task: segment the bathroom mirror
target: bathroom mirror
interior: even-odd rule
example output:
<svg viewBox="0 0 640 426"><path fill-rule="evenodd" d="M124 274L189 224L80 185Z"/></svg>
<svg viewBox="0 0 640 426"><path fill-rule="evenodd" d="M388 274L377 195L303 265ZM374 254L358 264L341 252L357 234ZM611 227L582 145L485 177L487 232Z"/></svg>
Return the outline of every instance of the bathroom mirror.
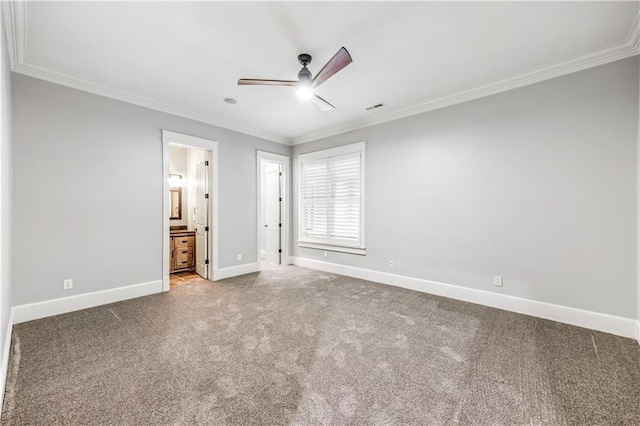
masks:
<svg viewBox="0 0 640 426"><path fill-rule="evenodd" d="M182 220L182 188L170 188L170 219L177 220Z"/></svg>

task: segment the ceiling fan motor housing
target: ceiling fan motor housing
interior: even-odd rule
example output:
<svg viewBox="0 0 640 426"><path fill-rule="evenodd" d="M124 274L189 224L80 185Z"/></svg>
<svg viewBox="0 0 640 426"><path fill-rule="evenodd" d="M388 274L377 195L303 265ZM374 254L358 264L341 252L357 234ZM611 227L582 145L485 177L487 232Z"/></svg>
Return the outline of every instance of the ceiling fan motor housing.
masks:
<svg viewBox="0 0 640 426"><path fill-rule="evenodd" d="M298 75L298 79L301 81L309 80L310 81L312 76L310 71L306 68L306 64L299 72Z"/></svg>

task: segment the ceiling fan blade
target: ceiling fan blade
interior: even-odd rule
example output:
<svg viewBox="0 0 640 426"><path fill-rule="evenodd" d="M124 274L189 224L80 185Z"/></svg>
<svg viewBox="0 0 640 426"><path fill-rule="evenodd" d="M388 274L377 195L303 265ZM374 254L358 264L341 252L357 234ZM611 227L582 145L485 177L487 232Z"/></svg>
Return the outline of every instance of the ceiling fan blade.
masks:
<svg viewBox="0 0 640 426"><path fill-rule="evenodd" d="M313 80L314 88L322 84L332 76L341 70L352 62L352 59L348 51L343 47L325 64L325 65L316 75Z"/></svg>
<svg viewBox="0 0 640 426"><path fill-rule="evenodd" d="M315 106L321 111L329 111L335 109L335 107L331 104L316 94L314 94L314 96L310 98L311 103Z"/></svg>
<svg viewBox="0 0 640 426"><path fill-rule="evenodd" d="M255 85L278 86L296 86L298 83L298 81L288 80L278 80L256 79L238 79L238 85Z"/></svg>

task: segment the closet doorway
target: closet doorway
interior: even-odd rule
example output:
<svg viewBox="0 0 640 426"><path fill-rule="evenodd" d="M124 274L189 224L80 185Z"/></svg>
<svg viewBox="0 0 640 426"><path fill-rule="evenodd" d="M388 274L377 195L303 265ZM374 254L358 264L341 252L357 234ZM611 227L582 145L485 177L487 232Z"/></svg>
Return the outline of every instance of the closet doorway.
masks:
<svg viewBox="0 0 640 426"><path fill-rule="evenodd" d="M288 215L288 193L289 157L258 151L257 155L258 197L257 203L258 207L257 215L258 267L259 271L267 264L273 265L288 264L288 253L287 249L289 236Z"/></svg>

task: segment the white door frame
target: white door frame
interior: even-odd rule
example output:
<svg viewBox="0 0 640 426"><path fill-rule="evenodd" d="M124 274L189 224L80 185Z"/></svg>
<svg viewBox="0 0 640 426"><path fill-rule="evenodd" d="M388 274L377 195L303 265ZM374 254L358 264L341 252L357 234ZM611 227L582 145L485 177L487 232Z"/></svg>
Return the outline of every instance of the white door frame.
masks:
<svg viewBox="0 0 640 426"><path fill-rule="evenodd" d="M257 259L258 271L260 271L262 264L261 257L262 235L262 198L262 181L261 166L262 162L276 163L282 165L282 177L281 181L282 187L282 197L283 201L281 205L282 230L281 231L281 264L286 265L290 264L289 255L290 222L289 209L289 195L290 157L261 151L257 150L257 188Z"/></svg>
<svg viewBox="0 0 640 426"><path fill-rule="evenodd" d="M162 151L163 189L163 230L162 235L163 241L162 245L163 249L162 262L163 291L170 291L169 258L170 222L169 215L170 209L169 186L169 144L202 149L211 153L209 161L211 165L209 169L210 194L209 223L212 230L209 234L209 256L210 260L208 274L210 280L216 279L214 273L218 268L218 146L218 142L193 136L178 133L166 130L162 130L163 147Z"/></svg>

